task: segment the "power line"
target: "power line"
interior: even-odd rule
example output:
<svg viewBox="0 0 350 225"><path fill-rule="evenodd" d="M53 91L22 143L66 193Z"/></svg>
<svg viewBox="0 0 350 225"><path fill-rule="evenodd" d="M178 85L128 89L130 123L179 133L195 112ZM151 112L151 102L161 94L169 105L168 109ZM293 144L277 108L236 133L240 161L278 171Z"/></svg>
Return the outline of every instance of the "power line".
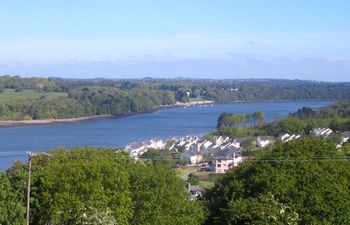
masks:
<svg viewBox="0 0 350 225"><path fill-rule="evenodd" d="M247 157L242 161L259 162L309 162L332 161L350 161L349 157L343 156L345 157L290 157L282 158L284 157L274 158L251 158ZM60 153L50 152L51 158L64 158L97 159L102 159L125 160L132 160L132 157L127 156L123 157L122 155L110 155L82 153L72 153L64 154ZM138 159L141 160L151 160L162 161L177 160L181 160L181 157L173 157L169 156L169 158L165 158L162 156L146 157L148 156L139 156ZM0 158L5 158L13 156L27 156L27 153L20 151L14 152L0 152Z"/></svg>

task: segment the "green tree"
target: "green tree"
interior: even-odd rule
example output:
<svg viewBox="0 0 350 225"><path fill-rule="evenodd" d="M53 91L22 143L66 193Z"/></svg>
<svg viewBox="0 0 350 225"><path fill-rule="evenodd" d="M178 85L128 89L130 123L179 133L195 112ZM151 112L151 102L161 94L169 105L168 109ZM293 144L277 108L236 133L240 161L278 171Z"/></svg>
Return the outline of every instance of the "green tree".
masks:
<svg viewBox="0 0 350 225"><path fill-rule="evenodd" d="M202 224L204 217L203 205L199 202L195 201L190 201L188 194L184 189L184 183L180 178L176 177L175 171L171 169L162 163L158 162L149 162L145 164L138 164L134 165L131 175L132 193L132 197L134 201L134 213L130 224L149 225L161 225L165 224L169 225L188 224Z"/></svg>
<svg viewBox="0 0 350 225"><path fill-rule="evenodd" d="M304 132L307 125L306 121L305 121L291 117L289 117L282 120L281 121L282 131L287 133L294 134L300 134Z"/></svg>
<svg viewBox="0 0 350 225"><path fill-rule="evenodd" d="M345 152L337 150L332 142L311 137L277 145L274 149L258 157L256 161L246 161L233 171L228 172L221 181L217 182L213 189L206 194L206 201L210 214L206 224L287 224L286 219L291 219L298 224L350 224L350 165ZM273 199L269 198L269 194L273 196ZM276 203L270 204L271 200ZM286 213L277 213L282 211Z"/></svg>
<svg viewBox="0 0 350 225"><path fill-rule="evenodd" d="M3 225L20 225L24 224L24 208L23 203L12 186L9 180L5 174L1 172L0 173L0 224Z"/></svg>
<svg viewBox="0 0 350 225"><path fill-rule="evenodd" d="M124 155L118 154L112 151L108 151L101 149L97 151L91 148L82 149L75 148L70 151L59 150L50 152L53 157L41 156L37 156L33 158L33 183L32 194L33 198L31 216L33 224L86 224L98 215L105 215L117 223L114 224L127 224L132 215L132 203L128 173L122 163L118 163L118 160L127 160Z"/></svg>
<svg viewBox="0 0 350 225"><path fill-rule="evenodd" d="M60 149L49 151L50 156L38 155L32 159L32 171L31 224L43 225L50 224L54 225L77 224L99 224L103 225L116 224L175 224L201 224L205 217L203 206L200 201L190 201L189 196L184 187L184 181L177 177L174 170L160 160L148 161L134 161L124 153L118 153L114 150L108 149L96 149L88 147L84 148L74 148L70 150ZM0 188L2 197L2 190L10 190L3 193L11 193L12 198L6 197L4 201L14 204L24 204L24 199L16 196L25 196L26 166L17 162L8 172L8 177L1 177ZM0 207L0 214L8 212L3 210L12 209L11 213L16 213L15 208L4 208L2 203ZM3 217L11 222L8 218L17 218L13 217ZM3 223L7 224L17 224L15 223ZM21 217L17 217L23 219L23 213ZM19 190L15 191L13 187Z"/></svg>

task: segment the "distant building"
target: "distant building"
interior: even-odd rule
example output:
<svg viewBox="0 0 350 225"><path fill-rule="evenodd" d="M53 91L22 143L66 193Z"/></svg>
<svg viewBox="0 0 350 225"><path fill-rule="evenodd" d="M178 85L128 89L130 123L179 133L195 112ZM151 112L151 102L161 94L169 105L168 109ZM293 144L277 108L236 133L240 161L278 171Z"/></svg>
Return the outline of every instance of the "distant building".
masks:
<svg viewBox="0 0 350 225"><path fill-rule="evenodd" d="M137 159L139 155L141 155L148 150L147 149L147 148L143 143L139 142L134 142L136 143L132 143L126 146L125 149L128 153L129 151L130 156L136 159Z"/></svg>
<svg viewBox="0 0 350 225"><path fill-rule="evenodd" d="M190 150L192 151L186 151L180 154L180 159L183 160L187 160L192 164L197 164L203 161L203 157L202 154L196 151Z"/></svg>
<svg viewBox="0 0 350 225"><path fill-rule="evenodd" d="M213 159L212 163L213 167L213 171L216 173L224 173L228 170L232 168L237 166L239 163L243 161L243 157L241 153L240 154L240 149L234 147L230 147L225 149L218 152Z"/></svg>
<svg viewBox="0 0 350 225"><path fill-rule="evenodd" d="M291 135L287 133L283 134L281 134L278 138L280 141L284 143L292 140L297 139L301 137L302 136L293 134Z"/></svg>
<svg viewBox="0 0 350 225"><path fill-rule="evenodd" d="M213 143L208 140L206 140L206 142L205 140L203 144L202 144L204 148L205 149L209 148Z"/></svg>
<svg viewBox="0 0 350 225"><path fill-rule="evenodd" d="M282 142L287 142L290 137L291 136L287 133L279 135L278 139Z"/></svg>
<svg viewBox="0 0 350 225"><path fill-rule="evenodd" d="M311 132L314 136L319 137L327 137L333 133L333 131L331 129L327 128L314 128Z"/></svg>
<svg viewBox="0 0 350 225"><path fill-rule="evenodd" d="M238 148L242 147L243 142L247 139L243 137L237 137L235 138L234 139L231 145L232 146Z"/></svg>
<svg viewBox="0 0 350 225"><path fill-rule="evenodd" d="M345 143L345 142L349 141L350 137L350 131L345 131L347 132L343 132L342 135L341 144Z"/></svg>
<svg viewBox="0 0 350 225"><path fill-rule="evenodd" d="M258 147L259 147L263 148L272 144L275 142L275 138L272 136L259 136L257 139L256 143Z"/></svg>
<svg viewBox="0 0 350 225"><path fill-rule="evenodd" d="M156 140L152 139L147 142L145 144L147 148L162 149L166 146L166 143L165 142L161 140Z"/></svg>

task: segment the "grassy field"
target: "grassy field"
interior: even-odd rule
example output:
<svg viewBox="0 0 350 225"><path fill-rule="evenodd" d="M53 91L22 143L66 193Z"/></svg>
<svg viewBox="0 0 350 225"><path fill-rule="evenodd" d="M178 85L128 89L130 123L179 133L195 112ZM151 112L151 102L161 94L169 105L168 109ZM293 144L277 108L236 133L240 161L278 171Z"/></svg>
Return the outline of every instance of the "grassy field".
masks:
<svg viewBox="0 0 350 225"><path fill-rule="evenodd" d="M43 96L44 96L48 99L52 99L57 98L61 96L67 96L67 93L57 92L53 92L43 93L32 90L24 90L16 92L14 89L6 89L1 92L0 95L0 102L15 101L23 101L29 99L38 99Z"/></svg>
<svg viewBox="0 0 350 225"><path fill-rule="evenodd" d="M213 187L215 182L223 175L221 174L220 174L201 172L197 171L197 167L183 167L179 168L176 168L175 170L177 174L177 176L183 179L184 179L186 175L190 174L198 179L198 185L203 188L205 189L209 189Z"/></svg>
<svg viewBox="0 0 350 225"><path fill-rule="evenodd" d="M185 176L191 172L195 171L198 169L195 167L179 167L181 168L177 168L175 169L177 176L183 179L184 179Z"/></svg>
<svg viewBox="0 0 350 225"><path fill-rule="evenodd" d="M221 174L212 173L202 172L195 171L190 174L195 177L199 180L199 181L198 185L203 188L205 189L209 189L213 187L215 182L223 175Z"/></svg>

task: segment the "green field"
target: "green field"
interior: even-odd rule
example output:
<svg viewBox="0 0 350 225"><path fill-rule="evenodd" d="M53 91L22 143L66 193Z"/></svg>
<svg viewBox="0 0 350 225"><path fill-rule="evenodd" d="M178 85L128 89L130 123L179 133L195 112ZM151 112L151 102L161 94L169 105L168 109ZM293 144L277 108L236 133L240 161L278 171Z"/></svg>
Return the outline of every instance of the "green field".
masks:
<svg viewBox="0 0 350 225"><path fill-rule="evenodd" d="M198 169L195 167L179 167L181 168L177 168L175 169L177 176L183 179L185 178L185 176L191 172L195 171Z"/></svg>
<svg viewBox="0 0 350 225"><path fill-rule="evenodd" d="M183 179L185 178L185 176L190 174L198 179L198 185L203 188L205 189L209 189L213 187L215 182L222 177L222 174L208 173L203 172L199 172L197 171L198 167L181 167L175 169L177 176Z"/></svg>
<svg viewBox="0 0 350 225"><path fill-rule="evenodd" d="M223 174L210 173L194 171L190 174L195 177L199 180L199 186L205 189L209 189L213 187L216 181L221 178Z"/></svg>
<svg viewBox="0 0 350 225"><path fill-rule="evenodd" d="M52 99L57 98L63 96L67 96L67 93L59 92L51 92L43 93L32 90L27 90L15 91L15 89L4 89L0 94L0 102L18 101L22 101L30 99L38 99L44 96L48 99Z"/></svg>

